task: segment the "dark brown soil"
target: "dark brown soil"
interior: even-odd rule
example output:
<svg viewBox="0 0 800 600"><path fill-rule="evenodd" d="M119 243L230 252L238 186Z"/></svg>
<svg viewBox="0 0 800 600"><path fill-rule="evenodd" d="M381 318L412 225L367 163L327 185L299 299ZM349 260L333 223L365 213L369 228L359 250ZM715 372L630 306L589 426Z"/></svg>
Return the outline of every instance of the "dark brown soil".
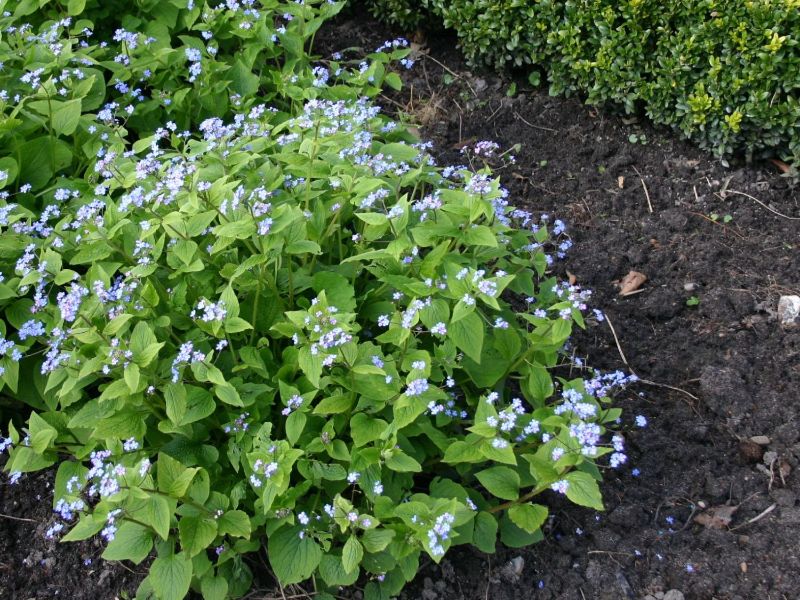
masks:
<svg viewBox="0 0 800 600"><path fill-rule="evenodd" d="M429 563L402 596L408 600L633 599L701 600L785 600L798 598L800 495L800 328L783 329L774 316L779 295L800 293L800 203L795 191L771 163L728 167L664 131L582 105L578 99L550 98L544 90L519 89L522 93L506 96L511 80L467 70L449 34L415 35L423 52L406 78L405 92L383 99L388 111L407 111L419 125L422 138L434 140L442 164L463 162L459 149L466 141L493 140L508 148L520 143L516 165L501 173L513 203L567 220L575 245L557 270L574 274L580 284L595 291L595 305L605 311L613 328L604 323L575 337L574 346L596 368L629 368L646 380L620 401L630 423L636 414L647 416L649 426L629 432L630 463L619 472L610 472L603 487L608 511L600 514L554 501L545 542L525 550L500 549L492 556L459 547L438 566ZM47 474L24 478L15 489L0 482L0 514L35 520L35 524L0 517L0 598L111 598L134 588L139 575L97 562L101 549L91 543L56 547L42 537L50 516ZM359 44L370 50L395 34L360 15L342 19L322 32L321 53ZM722 505L738 507L729 524L716 528L695 523L694 518ZM613 283L633 269L648 275L640 293L621 298ZM750 436L768 436L766 447L748 442Z"/></svg>
<svg viewBox="0 0 800 600"><path fill-rule="evenodd" d="M117 563L106 563L99 558L105 545L97 540L68 544L60 544L46 538L46 531L55 522L52 505L53 470L24 476L16 485L10 485L4 474L0 483L0 600L51 600L61 598L65 600L95 600L134 597L139 583L144 576L143 565L130 567Z"/></svg>

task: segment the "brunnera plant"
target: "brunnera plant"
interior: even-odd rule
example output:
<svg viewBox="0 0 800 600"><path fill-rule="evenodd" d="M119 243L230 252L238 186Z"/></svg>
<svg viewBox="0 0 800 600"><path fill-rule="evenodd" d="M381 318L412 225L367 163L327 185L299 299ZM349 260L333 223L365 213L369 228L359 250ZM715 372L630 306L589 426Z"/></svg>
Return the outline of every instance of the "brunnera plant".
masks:
<svg viewBox="0 0 800 600"><path fill-rule="evenodd" d="M625 462L623 437L608 430L621 418L609 395L631 380L619 372L565 380L554 376L573 325L583 326L589 293L549 275L550 265L571 245L560 221L514 208L489 168L497 147L484 142L476 146L469 166L438 168L428 150L368 100L381 82L397 85L387 62L406 58L405 42L397 40L352 65L340 58L315 65L302 51L314 32L301 25L327 9L303 3L269 4L285 25L275 25L260 4L229 2L222 8L183 6L175 21L213 24L233 18L298 29L298 61L278 43L279 64L256 76L258 85L215 109L177 102L204 94L192 79L215 67L223 78L235 56L220 53L197 61L184 35L180 66L169 67L137 98L120 101L123 85L103 60L84 96L78 74L61 79L64 54L117 52L78 41L70 17L40 24L48 42L26 63L7 46L4 84L31 88L6 95L6 132L18 144L30 134L71 157L33 174L21 152L3 157L0 253L0 376L5 396L32 409L25 425L9 424L9 437L0 441L13 482L23 473L55 466L54 521L47 534L67 542L101 535L107 560L152 561L138 595L179 600L192 589L210 599L242 596L253 578L243 556L263 550L282 585L313 579L320 594L361 581L368 599L394 595L416 574L423 552L438 562L453 544L470 544L492 553L498 540L511 547L535 543L548 514L541 496L561 493L577 504L601 510L600 469ZM77 120L60 121L64 106L31 105L46 100L81 105ZM171 84L174 103L153 102ZM141 34L116 35L129 50Z"/></svg>

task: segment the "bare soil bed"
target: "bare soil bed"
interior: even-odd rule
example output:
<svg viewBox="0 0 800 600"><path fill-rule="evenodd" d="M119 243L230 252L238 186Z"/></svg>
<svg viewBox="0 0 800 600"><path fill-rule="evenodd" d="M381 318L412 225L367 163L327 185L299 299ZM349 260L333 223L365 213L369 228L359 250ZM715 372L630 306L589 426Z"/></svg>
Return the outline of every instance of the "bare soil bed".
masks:
<svg viewBox="0 0 800 600"><path fill-rule="evenodd" d="M575 245L556 271L595 291L594 304L606 312L610 322L576 335L573 349L599 369L631 369L644 380L620 400L630 424L638 413L647 417L648 427L629 430L630 461L621 471L609 471L603 489L607 510L600 515L550 498L551 514L544 543L524 550L501 549L493 556L457 547L438 565L428 564L402 596L409 600L607 599L772 600L797 598L800 553L796 533L800 520L798 461L800 457L800 328L782 328L774 314L780 295L800 293L800 204L797 193L771 162L727 166L661 130L583 105L578 99L551 98L543 88L506 95L512 79L467 69L449 33L415 34L418 64L404 75L404 91L382 98L387 111L409 113L425 139L433 141L441 164L462 163L461 146L488 139L508 148L520 143L516 165L501 172L514 204L566 220ZM57 546L42 536L50 517L49 473L24 477L15 488L0 482L0 599L105 598L132 596L143 570L99 562L100 546L91 543ZM317 50L324 55L352 45L371 49L395 34L361 14L351 14L324 28ZM633 269L648 276L639 292L622 298L613 283ZM271 598L269 576L259 562L253 565L265 590L250 597ZM342 591L348 597L360 597L358 589Z"/></svg>

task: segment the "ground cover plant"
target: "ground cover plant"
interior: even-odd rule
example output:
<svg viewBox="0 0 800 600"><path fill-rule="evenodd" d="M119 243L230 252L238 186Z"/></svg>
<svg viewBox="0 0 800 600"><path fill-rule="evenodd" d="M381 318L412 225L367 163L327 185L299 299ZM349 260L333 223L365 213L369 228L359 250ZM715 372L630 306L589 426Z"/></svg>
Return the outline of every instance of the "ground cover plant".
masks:
<svg viewBox="0 0 800 600"><path fill-rule="evenodd" d="M425 10L458 34L461 49L470 60L497 67L532 65L544 69L552 94L581 95L591 104L615 104L629 114L640 111L657 124L667 125L721 157L737 152L753 155L779 155L795 165L800 161L800 140L797 135L797 124L800 119L800 42L796 34L800 27L800 13L796 0L717 2L713 0L665 3L648 0L613 1L603 0L573 0L562 2L535 0L369 0L375 14L388 21L409 28L420 25ZM533 71L533 81L538 82L540 72Z"/></svg>
<svg viewBox="0 0 800 600"><path fill-rule="evenodd" d="M2 114L0 288L3 411L12 417L2 442L12 483L28 472L57 467L53 506L59 518L46 534L67 542L100 535L107 543L104 559L150 563L139 597L182 598L192 589L209 599L241 596L250 588L251 572L243 556L264 550L281 585L313 580L320 593L361 580L370 599L395 594L415 575L423 552L438 562L452 544L524 546L538 540L548 512L539 496L554 493L599 511L601 469L626 462L619 410L610 406L610 394L631 380L619 372L569 379L551 376L574 325L603 317L588 308L589 292L549 276L548 269L571 246L561 220L513 208L488 163L510 159L489 141L474 145L465 166L438 168L424 145L384 115L368 98L401 80L391 69L412 67L406 40L393 40L364 57L351 53L313 61L313 35L342 5L330 2L140 3L51 2L41 0L2 4Z"/></svg>

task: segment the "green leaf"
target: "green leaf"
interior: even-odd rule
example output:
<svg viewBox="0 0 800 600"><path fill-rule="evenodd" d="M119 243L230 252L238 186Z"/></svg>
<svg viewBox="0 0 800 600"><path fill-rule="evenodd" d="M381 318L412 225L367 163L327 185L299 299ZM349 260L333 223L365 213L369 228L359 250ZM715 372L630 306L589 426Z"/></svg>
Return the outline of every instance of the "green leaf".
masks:
<svg viewBox="0 0 800 600"><path fill-rule="evenodd" d="M341 557L330 554L325 554L321 559L319 567L320 574L324 582L329 586L348 586L354 584L358 578L359 572L354 570L351 574L346 572L342 563Z"/></svg>
<svg viewBox="0 0 800 600"><path fill-rule="evenodd" d="M350 423L351 435L354 443L356 447L360 447L378 439L387 426L386 421L370 417L364 413L356 413L351 419Z"/></svg>
<svg viewBox="0 0 800 600"><path fill-rule="evenodd" d="M345 544L342 551L342 563L346 573L351 573L357 570L363 558L364 550L361 544L358 540L355 535L351 535Z"/></svg>
<svg viewBox="0 0 800 600"><path fill-rule="evenodd" d="M228 582L224 577L220 576L215 577L207 574L201 581L201 592L203 600L225 600L228 596Z"/></svg>
<svg viewBox="0 0 800 600"><path fill-rule="evenodd" d="M396 472L422 472L422 467L417 460L399 450L395 450L391 456L386 461L386 466Z"/></svg>
<svg viewBox="0 0 800 600"><path fill-rule="evenodd" d="M239 317L229 317L225 322L225 331L230 334L237 333L248 330L253 329L253 326L247 321Z"/></svg>
<svg viewBox="0 0 800 600"><path fill-rule="evenodd" d="M520 528L510 519L508 515L504 515L500 520L500 526L501 540L504 545L514 548L520 548L528 546L542 540L543 536L541 529L536 530L534 533L530 533Z"/></svg>
<svg viewBox="0 0 800 600"><path fill-rule="evenodd" d="M472 463L481 462L484 458L478 446L464 441L454 441L447 449L443 458L443 462L450 464L467 463Z"/></svg>
<svg viewBox="0 0 800 600"><path fill-rule="evenodd" d="M150 570L149 579L154 590L160 600L182 600L188 593L192 577L192 562L183 552L178 554L159 557L154 560Z"/></svg>
<svg viewBox="0 0 800 600"><path fill-rule="evenodd" d="M529 400L536 406L542 406L547 399L553 394L554 390L552 379L548 371L544 366L537 364L531 364L528 376L524 381L523 390L526 394Z"/></svg>
<svg viewBox="0 0 800 600"><path fill-rule="evenodd" d="M218 520L218 529L220 534L235 537L249 538L251 534L251 526L249 517L244 511L238 510L230 510L223 513Z"/></svg>
<svg viewBox="0 0 800 600"><path fill-rule="evenodd" d="M302 433L306 423L307 418L305 413L296 411L290 414L285 423L287 439L291 445L294 445L297 441Z"/></svg>
<svg viewBox="0 0 800 600"><path fill-rule="evenodd" d="M217 226L214 230L215 235L219 238L245 239L249 238L256 233L256 224L251 220L245 220L229 222L222 225Z"/></svg>
<svg viewBox="0 0 800 600"><path fill-rule="evenodd" d="M285 248L285 252L289 254L304 254L308 253L317 255L322 253L321 247L315 242L308 240L298 240L290 244Z"/></svg>
<svg viewBox="0 0 800 600"><path fill-rule="evenodd" d="M484 329L483 322L477 314L474 312L455 322L451 322L448 328L447 335L456 345L461 350L468 356L477 363L480 363L484 336Z"/></svg>
<svg viewBox="0 0 800 600"><path fill-rule="evenodd" d="M233 66L228 72L232 84L231 89L241 96L246 98L254 96L258 90L260 81L258 75L252 73L250 68L248 68L244 61L240 58L235 61Z"/></svg>
<svg viewBox="0 0 800 600"><path fill-rule="evenodd" d="M151 526L161 538L165 540L168 538L172 513L169 502L163 496L152 494L145 502L145 506L136 513L140 516L140 520L146 524Z"/></svg>
<svg viewBox="0 0 800 600"><path fill-rule="evenodd" d="M29 419L30 445L31 449L36 453L41 454L48 449L51 444L58 437L58 431L36 413L32 412Z"/></svg>
<svg viewBox="0 0 800 600"><path fill-rule="evenodd" d="M498 526L497 520L492 514L485 511L481 511L476 516L473 537L473 542L476 547L483 552L489 554L493 554L496 549Z"/></svg>
<svg viewBox="0 0 800 600"><path fill-rule="evenodd" d="M209 518L196 516L186 516L180 519L178 525L181 548L191 557L206 549L213 542L217 535L217 522Z"/></svg>
<svg viewBox="0 0 800 600"><path fill-rule="evenodd" d="M230 384L226 382L222 385L215 385L214 388L215 395L223 402L232 406L241 407L244 405L236 389Z"/></svg>
<svg viewBox="0 0 800 600"><path fill-rule="evenodd" d="M159 490L175 498L180 498L184 496L192 480L199 469L186 467L178 461L167 454L159 453L157 464L157 481Z"/></svg>
<svg viewBox="0 0 800 600"><path fill-rule="evenodd" d="M284 527L270 535L268 539L268 555L270 564L276 576L282 585L286 586L294 583L299 583L309 578L319 565L322 554L320 546L309 536L300 537L302 527Z"/></svg>
<svg viewBox="0 0 800 600"><path fill-rule="evenodd" d="M64 460L59 466L57 471L53 493L53 501L54 507L60 499L68 496L67 487L68 482L74 477L78 477L78 481L85 481L85 476L89 469L79 462L71 460Z"/></svg>
<svg viewBox="0 0 800 600"><path fill-rule="evenodd" d="M470 245L481 246L495 247L498 245L496 236L489 227L482 225L474 226L466 230L463 235L464 242Z"/></svg>
<svg viewBox="0 0 800 600"><path fill-rule="evenodd" d="M322 415L343 413L347 411L352 407L354 400L351 395L341 394L326 398L325 398L316 405L313 411L313 414Z"/></svg>
<svg viewBox="0 0 800 600"><path fill-rule="evenodd" d="M114 538L108 545L102 555L102 559L115 561L128 560L138 565L149 555L153 547L153 534L150 529L139 524L128 521L123 521L116 532Z"/></svg>
<svg viewBox="0 0 800 600"><path fill-rule="evenodd" d="M602 511L604 508L602 501L602 496L597 481L590 475L581 471L572 471L564 477L569 483L566 493L568 499L576 504Z"/></svg>
<svg viewBox="0 0 800 600"><path fill-rule="evenodd" d="M540 529L547 517L548 513L547 507L537 504L526 503L528 504L516 505L508 509L509 518L519 527L525 531L532 533Z"/></svg>
<svg viewBox="0 0 800 600"><path fill-rule="evenodd" d="M124 368L124 379L131 393L135 393L139 387L140 377L140 371L139 367L136 363L132 363Z"/></svg>
<svg viewBox="0 0 800 600"><path fill-rule="evenodd" d="M61 539L62 542L82 541L99 533L102 529L106 527L106 518L97 517L93 514L83 514L77 524L65 535Z"/></svg>
<svg viewBox="0 0 800 600"><path fill-rule="evenodd" d="M15 181L17 177L19 170L18 166L15 160L11 157L8 156L0 158L0 187L5 187L7 184Z"/></svg>
<svg viewBox="0 0 800 600"><path fill-rule="evenodd" d="M69 0L67 6L68 15L72 16L76 16L82 13L85 7L86 0Z"/></svg>
<svg viewBox="0 0 800 600"><path fill-rule="evenodd" d="M129 345L130 350L133 352L133 360L141 367L146 367L157 356L158 352L164 343L159 343L148 323L144 321L139 321L134 328L131 334Z"/></svg>
<svg viewBox="0 0 800 600"><path fill-rule="evenodd" d="M384 79L384 83L393 89L399 91L402 87L402 82L400 77L397 73L391 72L386 75Z"/></svg>
<svg viewBox="0 0 800 600"><path fill-rule="evenodd" d="M53 139L49 136L42 136L29 141L18 147L18 151L20 168L19 181L30 183L35 191L46 185L50 180L53 174L71 165L73 155L69 146L59 139Z"/></svg>
<svg viewBox="0 0 800 600"><path fill-rule="evenodd" d="M370 553L375 553L380 552L386 548L392 541L395 537L396 534L394 530L390 529L383 529L378 528L365 531L361 539L361 541L365 550Z"/></svg>
<svg viewBox="0 0 800 600"><path fill-rule="evenodd" d="M166 412L168 417L173 424L177 426L181 424L186 412L187 406L186 389L184 385L171 383L166 385L164 392L164 396Z"/></svg>
<svg viewBox="0 0 800 600"><path fill-rule="evenodd" d="M388 219L386 215L381 213L356 213L355 216L364 222L368 224L373 226L382 225L388 222Z"/></svg>
<svg viewBox="0 0 800 600"><path fill-rule="evenodd" d="M77 127L81 114L81 99L74 99L68 101L59 103L52 116L52 126L56 133L67 136L73 134Z"/></svg>
<svg viewBox="0 0 800 600"><path fill-rule="evenodd" d="M322 370L322 359L319 353L313 354L309 346L303 346L298 353L298 365L315 387L319 387L319 383Z"/></svg>
<svg viewBox="0 0 800 600"><path fill-rule="evenodd" d="M480 453L486 458L493 461L515 466L517 465L517 457L511 445L499 448L495 447L492 440L487 439L480 445Z"/></svg>
<svg viewBox="0 0 800 600"><path fill-rule="evenodd" d="M485 488L495 497L507 500L516 500L519 496L520 479L518 473L509 467L499 466L495 466L476 473L476 477Z"/></svg>

